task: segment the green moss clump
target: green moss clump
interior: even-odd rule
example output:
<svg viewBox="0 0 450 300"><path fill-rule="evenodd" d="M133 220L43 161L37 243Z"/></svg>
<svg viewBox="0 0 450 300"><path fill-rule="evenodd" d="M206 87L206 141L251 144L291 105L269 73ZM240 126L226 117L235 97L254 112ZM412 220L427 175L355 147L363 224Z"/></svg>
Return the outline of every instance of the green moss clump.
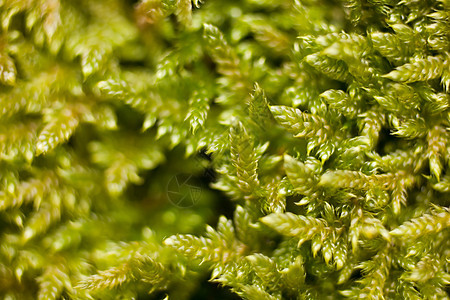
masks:
<svg viewBox="0 0 450 300"><path fill-rule="evenodd" d="M141 0L137 2L122 0L0 0L0 296L5 299L213 299L238 297L249 299L449 299L450 267L450 133L450 0L214 0Z"/></svg>

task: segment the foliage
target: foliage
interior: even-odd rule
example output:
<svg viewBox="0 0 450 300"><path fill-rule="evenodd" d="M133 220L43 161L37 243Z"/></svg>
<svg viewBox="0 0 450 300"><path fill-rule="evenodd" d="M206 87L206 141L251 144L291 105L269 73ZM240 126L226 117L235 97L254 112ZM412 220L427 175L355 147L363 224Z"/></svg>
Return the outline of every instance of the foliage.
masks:
<svg viewBox="0 0 450 300"><path fill-rule="evenodd" d="M143 0L137 1L115 0L17 0L0 2L0 240L0 295L5 299L201 299L207 292L206 277L221 291L230 291L245 299L448 299L450 279L450 134L450 2L446 0L409 1L387 0L247 0L237 1ZM189 175L189 184L201 191L196 202L186 208L171 198L170 184L181 173ZM180 192L192 197L193 190Z"/></svg>

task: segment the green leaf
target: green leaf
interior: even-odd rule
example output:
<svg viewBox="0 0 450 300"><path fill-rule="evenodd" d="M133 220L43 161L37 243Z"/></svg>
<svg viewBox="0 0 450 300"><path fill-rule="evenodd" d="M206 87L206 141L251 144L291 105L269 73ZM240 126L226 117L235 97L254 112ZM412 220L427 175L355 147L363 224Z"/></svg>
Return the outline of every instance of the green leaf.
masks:
<svg viewBox="0 0 450 300"><path fill-rule="evenodd" d="M295 137L299 137L310 138L315 137L319 138L318 143L325 141L328 137L328 135L330 128L324 119L318 116L311 114L305 113L298 109L286 106L270 106L270 109L277 122L281 125L288 131L294 134Z"/></svg>
<svg viewBox="0 0 450 300"><path fill-rule="evenodd" d="M46 125L39 134L36 145L36 154L38 155L43 154L53 149L58 145L67 141L78 126L79 122L79 114L82 107L78 105L71 105L54 112L49 110L44 119Z"/></svg>
<svg viewBox="0 0 450 300"><path fill-rule="evenodd" d="M426 213L419 217L411 219L398 227L392 230L389 234L399 237L406 237L409 239L416 239L424 235L431 233L436 233L446 229L450 226L450 212L446 209L441 210L436 210L431 213Z"/></svg>
<svg viewBox="0 0 450 300"><path fill-rule="evenodd" d="M203 127L204 123L205 123L210 106L209 104L209 100L206 96L201 93L195 93L191 98L189 102L190 106L188 113L185 120L189 122L191 130L193 134L201 127Z"/></svg>
<svg viewBox="0 0 450 300"><path fill-rule="evenodd" d="M351 82L352 76L349 72L348 67L342 60L338 60L322 55L316 53L314 54L308 55L305 59L307 63L316 69L332 79L345 82Z"/></svg>
<svg viewBox="0 0 450 300"><path fill-rule="evenodd" d="M167 279L167 272L168 272L162 264L148 257L139 255L136 257L130 258L128 261L116 267L101 271L98 274L92 275L83 280L78 284L77 288L82 289L96 290L101 289L111 289L125 285L125 284L141 280L148 283L162 287L163 282Z"/></svg>
<svg viewBox="0 0 450 300"><path fill-rule="evenodd" d="M297 256L293 262L286 268L280 271L282 280L284 284L286 290L293 296L298 294L302 289L305 283L306 273L304 268L304 264L303 260L301 256Z"/></svg>
<svg viewBox="0 0 450 300"><path fill-rule="evenodd" d="M356 99L351 99L345 92L338 90L328 90L320 95L331 107L337 110L345 116L350 118L354 118L361 113L361 110Z"/></svg>
<svg viewBox="0 0 450 300"><path fill-rule="evenodd" d="M284 236L295 237L299 238L301 243L312 238L317 234L327 229L326 224L324 220L306 216L298 215L288 212L286 213L279 213L271 214L262 218L261 217L261 222L273 229Z"/></svg>
<svg viewBox="0 0 450 300"><path fill-rule="evenodd" d="M261 127L264 130L268 125L269 127L273 118L269 108L269 104L263 89L255 82L254 90L252 95L248 103L249 107L249 114L254 123Z"/></svg>
<svg viewBox="0 0 450 300"><path fill-rule="evenodd" d="M238 239L248 246L253 248L257 248L260 246L260 242L261 234L258 230L255 224L256 223L252 218L246 209L239 205L237 205L235 210L233 219L236 231L236 235Z"/></svg>
<svg viewBox="0 0 450 300"><path fill-rule="evenodd" d="M246 81L245 76L240 67L240 61L237 55L232 47L228 43L225 38L223 34L217 27L210 24L204 24L204 38L206 42L209 52L217 65L218 71L221 74L229 77L236 81L235 84L237 88L243 88L242 84Z"/></svg>
<svg viewBox="0 0 450 300"><path fill-rule="evenodd" d="M68 271L66 267L62 265L51 265L47 266L42 276L36 279L39 283L39 287L40 287L37 299L42 300L51 299L55 300L60 298L62 293L65 288L71 293L72 287L69 275L67 272Z"/></svg>
<svg viewBox="0 0 450 300"><path fill-rule="evenodd" d="M319 181L317 174L314 169L310 166L297 160L289 155L284 155L284 167L288 178L295 190L299 193L307 196L312 194L317 188L317 184Z"/></svg>
<svg viewBox="0 0 450 300"><path fill-rule="evenodd" d="M236 126L232 127L230 132L231 156L232 163L236 170L237 184L241 190L246 196L248 199L258 197L258 193L260 185L257 172L258 166L258 161L261 155L258 154L254 148L254 143L252 139L248 134L246 130L240 122Z"/></svg>
<svg viewBox="0 0 450 300"><path fill-rule="evenodd" d="M439 56L435 57L434 56L430 56L424 59L419 59L414 62L405 64L399 67L395 70L383 76L383 77L388 78L395 81L405 82L407 83L419 81L424 81L432 79L439 77L443 73L444 69L448 67L448 62Z"/></svg>
<svg viewBox="0 0 450 300"><path fill-rule="evenodd" d="M259 253L256 253L245 257L251 264L256 274L266 286L265 285L266 289L270 291L274 291L278 289L278 285L281 278L276 263L270 258Z"/></svg>

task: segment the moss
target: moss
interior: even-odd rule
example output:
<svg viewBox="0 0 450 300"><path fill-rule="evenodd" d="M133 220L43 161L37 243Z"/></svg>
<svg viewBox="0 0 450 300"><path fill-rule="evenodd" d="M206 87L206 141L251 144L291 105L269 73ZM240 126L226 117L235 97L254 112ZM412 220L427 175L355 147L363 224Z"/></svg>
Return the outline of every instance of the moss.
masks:
<svg viewBox="0 0 450 300"><path fill-rule="evenodd" d="M1 37L0 48L0 296L6 299L182 299L212 298L286 299L448 299L450 243L449 174L450 1L446 0L409 1L385 0L261 0L226 1L154 0L127 1L123 0L20 0L0 2Z"/></svg>

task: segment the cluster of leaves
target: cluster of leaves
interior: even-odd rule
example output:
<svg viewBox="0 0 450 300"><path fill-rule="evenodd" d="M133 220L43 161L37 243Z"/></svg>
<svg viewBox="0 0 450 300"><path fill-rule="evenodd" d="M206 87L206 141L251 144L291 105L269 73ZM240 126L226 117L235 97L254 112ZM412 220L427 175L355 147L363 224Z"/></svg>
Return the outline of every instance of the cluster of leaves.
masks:
<svg viewBox="0 0 450 300"><path fill-rule="evenodd" d="M344 0L250 0L240 1L142 0L133 4L123 0L16 0L0 2L0 221L2 225L0 252L0 295L6 299L115 299L143 297L187 299L198 293L205 276L246 299L447 299L450 280L450 159L450 1ZM181 208L171 205L166 190L168 180L181 171L199 177L204 168L210 169L211 188L227 195L224 200L206 188L195 207ZM235 212L219 218L216 228L203 226L215 219L217 202L232 200Z"/></svg>

